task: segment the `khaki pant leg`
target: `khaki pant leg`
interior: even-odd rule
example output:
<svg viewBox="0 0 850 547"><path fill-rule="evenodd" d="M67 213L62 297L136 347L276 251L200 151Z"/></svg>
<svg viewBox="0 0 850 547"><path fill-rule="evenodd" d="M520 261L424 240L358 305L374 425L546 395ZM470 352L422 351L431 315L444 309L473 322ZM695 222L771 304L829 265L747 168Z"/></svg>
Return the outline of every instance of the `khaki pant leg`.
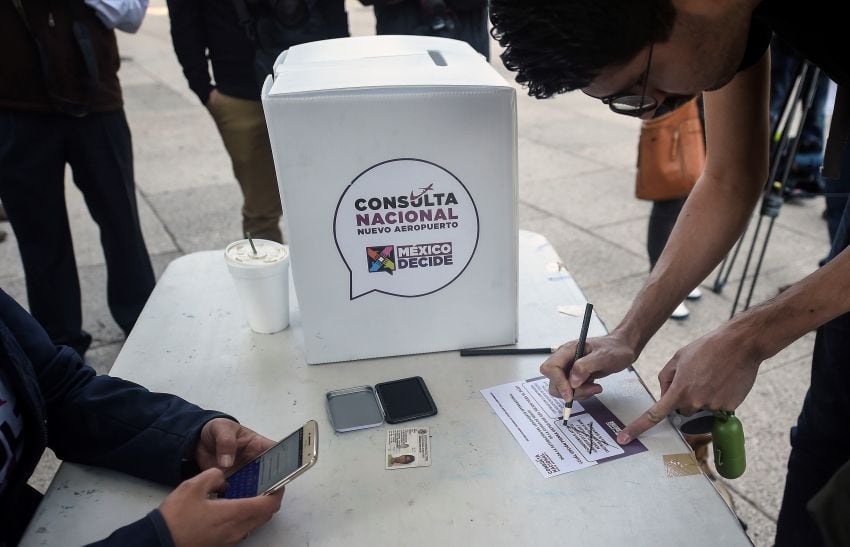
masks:
<svg viewBox="0 0 850 547"><path fill-rule="evenodd" d="M224 95L219 92L219 100L210 109L226 148L230 156L235 176L240 185L244 200L242 211L243 219L243 231L251 233L251 237L283 242L283 236L280 228L281 204L268 134L260 101L247 100Z"/></svg>

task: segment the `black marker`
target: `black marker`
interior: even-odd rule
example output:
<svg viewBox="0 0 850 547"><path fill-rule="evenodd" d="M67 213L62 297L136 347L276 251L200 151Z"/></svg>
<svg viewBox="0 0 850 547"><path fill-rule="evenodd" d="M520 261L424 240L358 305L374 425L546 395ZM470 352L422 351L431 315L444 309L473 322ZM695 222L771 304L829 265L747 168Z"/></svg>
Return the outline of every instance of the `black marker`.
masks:
<svg viewBox="0 0 850 547"><path fill-rule="evenodd" d="M538 348L477 348L461 349L460 354L462 357L473 356L504 355L520 355L543 354L550 354L554 352L556 348L546 347L540 347Z"/></svg>
<svg viewBox="0 0 850 547"><path fill-rule="evenodd" d="M585 344L589 327L590 320L592 316L593 305L589 301L586 305L580 336L577 344L575 356L573 364L582 357L584 356ZM563 415L563 425L566 426L571 413L573 397L565 403ZM569 371L567 371L567 377L569 377Z"/></svg>

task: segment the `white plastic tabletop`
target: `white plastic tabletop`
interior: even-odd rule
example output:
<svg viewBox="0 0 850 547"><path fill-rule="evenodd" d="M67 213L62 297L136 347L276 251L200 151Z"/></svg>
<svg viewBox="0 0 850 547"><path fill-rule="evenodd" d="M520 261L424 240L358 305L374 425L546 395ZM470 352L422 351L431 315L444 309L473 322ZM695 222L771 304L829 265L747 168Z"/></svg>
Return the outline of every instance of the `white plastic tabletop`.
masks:
<svg viewBox="0 0 850 547"><path fill-rule="evenodd" d="M169 264L110 373L156 390L174 393L202 406L226 412L270 438L281 438L312 418L319 422L319 464L287 486L282 511L248 538L243 545L381 546L512 545L572 544L586 546L624 543L662 545L751 545L735 516L703 474L668 478L661 455L686 452L688 446L666 421L641 438L649 451L586 469L549 478L540 475L478 390L539 375L540 356L459 357L458 351L320 365L305 365L296 303L293 298L291 328L274 335L255 334L248 328L219 250L189 254ZM163 500L169 489L111 471L72 464L62 464L21 545L78 545L105 537L116 528L140 518ZM332 430L325 408L325 393L331 390L419 375L424 378L440 411L436 416L410 423L431 427L432 466L405 470L385 470L385 426L340 434ZM537 233L520 232L519 347L552 346L577 337L582 319L557 312L558 305L584 305L585 298L547 240ZM651 397L634 373L625 372L603 379L602 401L626 424L651 405ZM595 318L589 335L604 334L605 327ZM403 305L390 313L403 317Z"/></svg>

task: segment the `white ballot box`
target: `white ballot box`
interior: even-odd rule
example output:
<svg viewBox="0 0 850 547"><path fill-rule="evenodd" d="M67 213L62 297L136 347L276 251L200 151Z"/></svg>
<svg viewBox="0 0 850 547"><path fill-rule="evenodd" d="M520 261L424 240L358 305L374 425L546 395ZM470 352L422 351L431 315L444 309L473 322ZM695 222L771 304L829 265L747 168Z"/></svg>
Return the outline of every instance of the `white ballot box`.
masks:
<svg viewBox="0 0 850 547"><path fill-rule="evenodd" d="M516 100L514 89L467 43L448 39L411 36L378 36L336 39L295 46L282 54L261 92L285 214L294 285L301 313L308 364L515 343L517 334L517 189Z"/></svg>

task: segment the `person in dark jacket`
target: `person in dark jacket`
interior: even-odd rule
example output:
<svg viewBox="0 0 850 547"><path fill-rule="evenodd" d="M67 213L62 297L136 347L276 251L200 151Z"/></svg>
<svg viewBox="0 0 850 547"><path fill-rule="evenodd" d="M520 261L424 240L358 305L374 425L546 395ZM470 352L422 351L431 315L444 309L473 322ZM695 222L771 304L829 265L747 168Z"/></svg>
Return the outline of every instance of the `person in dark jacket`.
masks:
<svg viewBox="0 0 850 547"><path fill-rule="evenodd" d="M295 19L282 26L259 0L168 0L173 46L190 88L213 117L231 160L235 176L243 194L242 229L253 237L283 242L283 236L279 224L282 210L266 123L260 99L262 80L271 73L271 64L279 53L290 46L307 41L348 36L348 23L343 0L283 0L277 3L281 7L292 5L292 15ZM210 64L214 75L215 83L210 79ZM236 4L241 7L242 17L237 13Z"/></svg>
<svg viewBox="0 0 850 547"><path fill-rule="evenodd" d="M208 494L225 488L223 470L244 463L273 445L272 441L237 423L231 416L202 409L174 395L151 392L134 383L106 375L97 375L71 348L54 345L39 324L7 294L0 289L0 546L17 544L42 496L26 483L47 446L65 461L110 468L165 485L180 485L154 510L95 544L105 546L159 546L214 545L234 543L270 519L280 506L282 494L237 500L209 499Z"/></svg>
<svg viewBox="0 0 850 547"><path fill-rule="evenodd" d="M376 34L381 35L416 35L444 37L465 41L489 61L490 55L490 45L489 24L486 0L360 0L363 5L373 5L376 19Z"/></svg>
<svg viewBox="0 0 850 547"><path fill-rule="evenodd" d="M0 1L0 197L16 237L25 272L29 309L56 344L72 346L82 357L93 339L82 327L81 292L65 201L65 169L70 165L75 185L79 188L94 221L98 223L107 271L107 300L111 314L125 334L130 332L156 282L141 228L136 199L130 131L123 110L122 92L117 74L120 64L115 34L83 0L42 2Z"/></svg>

